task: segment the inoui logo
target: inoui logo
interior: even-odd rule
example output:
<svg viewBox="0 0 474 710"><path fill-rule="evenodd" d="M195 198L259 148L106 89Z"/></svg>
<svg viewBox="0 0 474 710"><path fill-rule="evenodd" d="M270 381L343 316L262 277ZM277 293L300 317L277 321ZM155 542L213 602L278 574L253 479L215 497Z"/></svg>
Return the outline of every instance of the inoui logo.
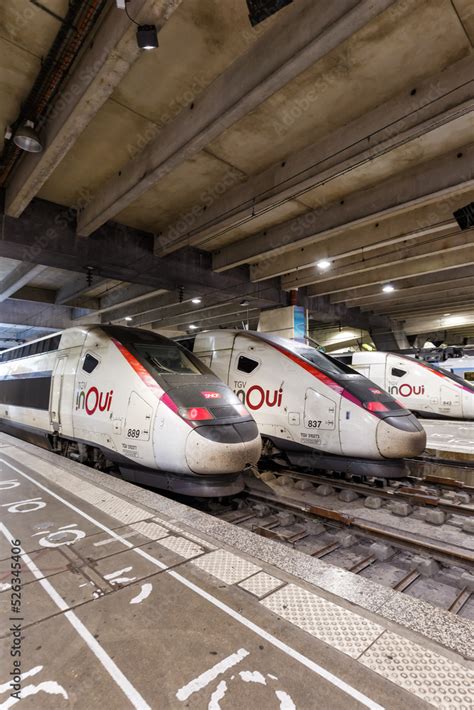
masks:
<svg viewBox="0 0 474 710"><path fill-rule="evenodd" d="M75 406L76 410L80 409L84 409L88 415L93 415L98 410L101 412L110 411L113 394L113 390L106 392L99 391L94 385L87 390L82 390L77 392Z"/></svg>
<svg viewBox="0 0 474 710"><path fill-rule="evenodd" d="M236 392L237 396L241 399L242 403L248 407L249 409L254 411L259 409L264 405L271 407L280 407L281 405L283 392L281 387L277 390L264 390L260 385L252 385L246 393L245 390L241 389Z"/></svg>
<svg viewBox="0 0 474 710"><path fill-rule="evenodd" d="M389 390L390 394L399 395L403 397L407 397L421 395L425 394L425 389L424 385L415 386L407 383L403 383L403 384L399 386L395 385L391 386Z"/></svg>

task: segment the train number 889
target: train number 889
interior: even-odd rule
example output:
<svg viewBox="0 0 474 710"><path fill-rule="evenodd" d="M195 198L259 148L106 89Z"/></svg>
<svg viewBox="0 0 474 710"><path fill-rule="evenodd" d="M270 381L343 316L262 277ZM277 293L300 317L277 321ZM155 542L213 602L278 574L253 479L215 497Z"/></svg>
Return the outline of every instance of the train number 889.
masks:
<svg viewBox="0 0 474 710"><path fill-rule="evenodd" d="M130 438L138 438L140 435L140 430L138 429L128 429L127 433L127 437Z"/></svg>

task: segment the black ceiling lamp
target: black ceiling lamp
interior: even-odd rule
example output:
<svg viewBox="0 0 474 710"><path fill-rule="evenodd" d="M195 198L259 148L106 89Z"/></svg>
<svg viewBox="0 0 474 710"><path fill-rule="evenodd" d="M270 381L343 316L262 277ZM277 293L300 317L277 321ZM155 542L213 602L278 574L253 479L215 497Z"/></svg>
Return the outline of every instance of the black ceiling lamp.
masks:
<svg viewBox="0 0 474 710"><path fill-rule="evenodd" d="M158 41L158 35L156 25L150 24L141 25L134 20L130 15L127 8L128 0L116 0L117 7L120 9L124 9L129 19L137 26L136 36L138 48L145 50L150 50L158 48L159 44Z"/></svg>
<svg viewBox="0 0 474 710"><path fill-rule="evenodd" d="M252 26L255 26L294 1L292 0L246 0L249 13L249 19Z"/></svg>
<svg viewBox="0 0 474 710"><path fill-rule="evenodd" d="M138 25L136 34L137 38L137 43L139 48L145 50L150 50L158 48L158 41L157 30L155 25Z"/></svg>
<svg viewBox="0 0 474 710"><path fill-rule="evenodd" d="M462 231L474 227L474 202L473 202L455 211L453 215Z"/></svg>

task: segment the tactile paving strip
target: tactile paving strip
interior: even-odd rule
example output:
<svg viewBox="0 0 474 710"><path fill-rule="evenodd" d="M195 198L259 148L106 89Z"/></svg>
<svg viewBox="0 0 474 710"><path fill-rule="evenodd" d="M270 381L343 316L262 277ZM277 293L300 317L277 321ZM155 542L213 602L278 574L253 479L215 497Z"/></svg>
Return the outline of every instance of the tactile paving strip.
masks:
<svg viewBox="0 0 474 710"><path fill-rule="evenodd" d="M159 540L159 544L171 550L182 557L188 559L201 555L204 551L201 547L186 539L173 536L167 537Z"/></svg>
<svg viewBox="0 0 474 710"><path fill-rule="evenodd" d="M73 475L65 476L62 470L54 467L38 458L19 450L16 454L16 459L23 462L32 468L42 477L46 479L96 507L105 513L125 524L136 522L152 516L148 511L132 504L125 500Z"/></svg>
<svg viewBox="0 0 474 710"><path fill-rule="evenodd" d="M138 522L129 526L144 536L152 540L157 540L161 538L165 537L169 535L169 531L165 528L153 522Z"/></svg>
<svg viewBox="0 0 474 710"><path fill-rule="evenodd" d="M166 526L171 530L178 533L183 536L211 550L217 549L217 547L211 543L191 533L184 529L180 526L166 521ZM161 519L157 518L153 519L161 523Z"/></svg>
<svg viewBox="0 0 474 710"><path fill-rule="evenodd" d="M216 550L205 555L191 563L228 584L234 584L262 570L258 566L232 553L222 550Z"/></svg>
<svg viewBox="0 0 474 710"><path fill-rule="evenodd" d="M259 602L275 613L324 642L354 658L358 658L380 635L384 631L383 627L320 597L296 585L290 584Z"/></svg>
<svg viewBox="0 0 474 710"><path fill-rule="evenodd" d="M283 585L283 581L265 572L259 572L259 573L243 581L238 586L244 589L260 599L272 591Z"/></svg>
<svg viewBox="0 0 474 710"><path fill-rule="evenodd" d="M474 672L407 639L387 631L363 654L359 661L373 671L438 708L445 710L468 710L474 707Z"/></svg>

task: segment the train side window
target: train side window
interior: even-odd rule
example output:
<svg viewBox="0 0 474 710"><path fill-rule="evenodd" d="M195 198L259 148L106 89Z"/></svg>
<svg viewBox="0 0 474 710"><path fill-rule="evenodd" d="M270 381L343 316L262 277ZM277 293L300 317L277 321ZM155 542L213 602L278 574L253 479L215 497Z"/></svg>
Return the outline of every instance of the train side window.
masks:
<svg viewBox="0 0 474 710"><path fill-rule="evenodd" d="M393 367L391 370L391 375L397 377L403 377L406 373L407 375L406 371L398 368Z"/></svg>
<svg viewBox="0 0 474 710"><path fill-rule="evenodd" d="M258 361L254 360L243 355L240 355L238 359L237 369L248 374L252 373L260 364Z"/></svg>
<svg viewBox="0 0 474 710"><path fill-rule="evenodd" d="M82 369L89 374L93 372L99 363L99 360L93 356L91 354L87 353L84 359L83 366L82 364Z"/></svg>

